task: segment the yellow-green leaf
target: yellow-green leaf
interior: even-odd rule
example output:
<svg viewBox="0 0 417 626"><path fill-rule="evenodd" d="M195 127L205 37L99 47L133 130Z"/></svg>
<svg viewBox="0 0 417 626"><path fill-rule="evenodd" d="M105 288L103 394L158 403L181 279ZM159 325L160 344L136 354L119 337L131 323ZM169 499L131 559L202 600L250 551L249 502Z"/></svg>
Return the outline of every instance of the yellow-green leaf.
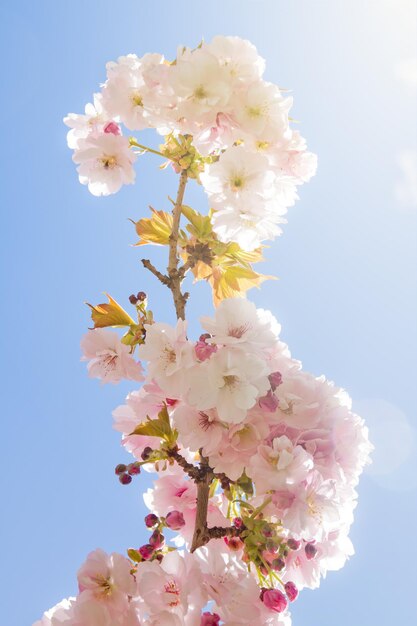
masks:
<svg viewBox="0 0 417 626"><path fill-rule="evenodd" d="M167 245L169 242L169 237L172 231L173 221L172 215L163 211L158 211L152 208L151 207L152 217L140 219L135 225L136 231L139 236L139 241L136 245L154 244L155 245Z"/></svg>
<svg viewBox="0 0 417 626"><path fill-rule="evenodd" d="M108 303L99 304L94 306L88 303L87 303L91 310L91 316L94 323L94 328L115 327L119 326L123 327L136 324L130 316L109 294L105 294L110 302Z"/></svg>
<svg viewBox="0 0 417 626"><path fill-rule="evenodd" d="M168 413L165 406L159 413L157 419L152 419L148 416L146 421L136 426L131 435L142 435L156 437L168 443L174 443L176 436L176 431L173 431L171 427Z"/></svg>

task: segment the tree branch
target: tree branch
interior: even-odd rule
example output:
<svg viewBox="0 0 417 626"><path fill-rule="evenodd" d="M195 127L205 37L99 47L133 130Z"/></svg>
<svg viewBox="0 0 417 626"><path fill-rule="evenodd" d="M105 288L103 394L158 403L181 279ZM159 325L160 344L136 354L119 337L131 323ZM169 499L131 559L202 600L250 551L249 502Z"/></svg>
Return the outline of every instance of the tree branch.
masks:
<svg viewBox="0 0 417 626"><path fill-rule="evenodd" d="M197 483L197 505L195 525L192 543L190 551L193 552L198 548L206 544L210 540L210 536L208 535L207 520L208 505L210 486L213 478L213 474L209 469L204 473L204 477ZM208 468L208 458L203 457L199 467L203 469L204 467Z"/></svg>
<svg viewBox="0 0 417 626"><path fill-rule="evenodd" d="M169 286L170 281L169 280L168 276L167 276L163 274L158 270L155 267L151 262L150 260L146 259L142 259L141 261L144 267L157 277L160 282L167 286Z"/></svg>
<svg viewBox="0 0 417 626"><path fill-rule="evenodd" d="M167 273L170 281L169 286L173 295L177 318L185 319L185 309L186 299L181 291L181 283L183 276L178 269L179 258L177 253L179 230L181 211L187 179L187 171L183 170L180 176L180 182L174 207L172 211L173 219L172 231L169 240L169 260L167 269Z"/></svg>

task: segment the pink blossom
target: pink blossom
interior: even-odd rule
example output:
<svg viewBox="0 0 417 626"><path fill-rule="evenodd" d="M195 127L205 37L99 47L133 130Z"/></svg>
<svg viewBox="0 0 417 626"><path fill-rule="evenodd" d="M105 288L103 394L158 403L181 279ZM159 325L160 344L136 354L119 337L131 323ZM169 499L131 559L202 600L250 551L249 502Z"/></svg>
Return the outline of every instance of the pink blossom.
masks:
<svg viewBox="0 0 417 626"><path fill-rule="evenodd" d="M220 618L218 614L214 613L204 612L201 617L201 619L200 626L219 626Z"/></svg>
<svg viewBox="0 0 417 626"><path fill-rule="evenodd" d="M144 380L142 367L141 364L135 361L129 352L128 346L122 344L119 335L114 332L102 329L89 330L84 336L81 342L81 346L83 353L82 360L89 361L87 367L89 376L101 379L103 383L117 383L124 379L140 381Z"/></svg>
<svg viewBox="0 0 417 626"><path fill-rule="evenodd" d="M77 575L80 592L86 592L97 601L105 604L112 612L121 612L127 609L128 596L133 594L134 590L134 580L130 573L131 565L127 559L116 553L108 555L102 550L98 549L89 554L86 561L79 570Z"/></svg>
<svg viewBox="0 0 417 626"><path fill-rule="evenodd" d="M283 612L286 608L288 603L286 598L282 592L276 589L267 589L262 591L261 598L266 607L278 613Z"/></svg>
<svg viewBox="0 0 417 626"><path fill-rule="evenodd" d="M184 517L182 513L178 511L174 510L174 511L169 512L166 517L165 520L166 525L172 530L178 530L184 526L185 524Z"/></svg>
<svg viewBox="0 0 417 626"><path fill-rule="evenodd" d="M290 581L288 581L285 585L285 591L287 596L290 601L291 602L295 601L298 595L298 590L294 582Z"/></svg>

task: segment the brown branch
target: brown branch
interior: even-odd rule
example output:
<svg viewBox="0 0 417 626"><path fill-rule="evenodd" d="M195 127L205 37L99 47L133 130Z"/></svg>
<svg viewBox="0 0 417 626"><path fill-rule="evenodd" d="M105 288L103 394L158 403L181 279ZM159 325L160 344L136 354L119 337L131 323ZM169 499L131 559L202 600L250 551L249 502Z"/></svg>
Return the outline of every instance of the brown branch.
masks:
<svg viewBox="0 0 417 626"><path fill-rule="evenodd" d="M167 455L172 458L177 462L179 466L183 468L184 472L188 474L195 482L199 481L202 477L200 468L190 463L179 453L177 449L173 448L175 449L168 450Z"/></svg>
<svg viewBox="0 0 417 626"><path fill-rule="evenodd" d="M169 286L170 281L168 276L167 276L163 274L158 270L155 267L151 262L150 260L146 259L142 259L141 261L144 267L157 277L160 282L167 286Z"/></svg>
<svg viewBox="0 0 417 626"><path fill-rule="evenodd" d="M175 204L172 211L173 221L172 231L169 238L169 260L167 269L167 273L170 281L169 286L173 296L177 317L185 320L185 309L186 299L181 291L181 284L183 276L178 268L179 259L177 253L179 230L182 206L187 179L187 170L182 170L180 177L180 181Z"/></svg>
<svg viewBox="0 0 417 626"><path fill-rule="evenodd" d="M190 551L193 552L198 548L206 544L210 539L208 534L207 521L208 504L210 488L213 477L212 471L206 470L202 479L197 484L197 505L195 525L191 548ZM204 467L208 468L208 459L203 457L199 468L203 469Z"/></svg>

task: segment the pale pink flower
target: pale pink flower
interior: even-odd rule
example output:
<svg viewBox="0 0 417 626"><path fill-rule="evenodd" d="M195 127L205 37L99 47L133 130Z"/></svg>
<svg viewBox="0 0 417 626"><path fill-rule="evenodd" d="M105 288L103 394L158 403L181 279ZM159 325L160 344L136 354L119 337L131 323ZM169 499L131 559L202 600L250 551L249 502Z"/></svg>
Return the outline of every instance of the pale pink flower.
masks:
<svg viewBox="0 0 417 626"><path fill-rule="evenodd" d="M76 598L69 598L63 600L53 607L44 613L42 618L34 623L33 626L73 626L73 622L74 616L73 609Z"/></svg>
<svg viewBox="0 0 417 626"><path fill-rule="evenodd" d="M140 608L142 615L147 614L154 618L161 613L166 612L182 617L186 616L189 610L194 610L196 606L201 611L207 601L207 597L201 584L201 575L193 557L188 554L182 556L175 550L165 555L161 564L154 561L140 564L136 573L137 591L143 602Z"/></svg>
<svg viewBox="0 0 417 626"><path fill-rule="evenodd" d="M264 395L270 387L267 377L269 373L263 360L256 356L237 349L224 348L212 355L210 359L192 369L190 373L190 387L188 395L189 402L200 410L204 410L216 407L220 420L229 423L238 423L243 421L249 409L254 406L258 397Z"/></svg>
<svg viewBox="0 0 417 626"><path fill-rule="evenodd" d="M215 409L203 411L194 408L187 405L181 405L173 411L173 422L179 434L179 441L181 445L197 452L201 446L204 451L204 455L209 456L220 447L225 429L225 427L220 420Z"/></svg>
<svg viewBox="0 0 417 626"><path fill-rule="evenodd" d="M236 242L244 251L252 251L258 248L264 240L271 240L282 233L282 229L277 224L287 223L280 213L261 209L255 210L250 205L242 208L235 208L228 206L222 209L218 209L213 212L212 219L213 230L217 235L219 240L224 243Z"/></svg>
<svg viewBox="0 0 417 626"><path fill-rule="evenodd" d="M265 63L264 58L260 57L255 46L250 42L239 37L225 36L215 36L210 43L204 45L205 49L215 56L219 61L221 66L225 67L230 76L230 80L237 84L249 84L261 78L265 68Z"/></svg>
<svg viewBox="0 0 417 626"><path fill-rule="evenodd" d="M148 447L157 449L160 444L159 438L141 435L131 435L137 425L145 422L148 416L152 419L156 419L159 412L165 407L165 395L155 383L145 384L139 391L134 391L129 394L126 399L126 404L118 406L112 413L114 421L113 428L123 434L122 443L130 453L131 452L139 461L145 448Z"/></svg>
<svg viewBox="0 0 417 626"><path fill-rule="evenodd" d="M161 122L159 112L160 108L170 104L167 81L167 77L160 70L161 66L166 69L163 56L159 54L145 54L141 59L133 54L119 57L117 62L107 62L107 79L103 91L103 105L111 116L118 116L129 130L138 130L157 125Z"/></svg>
<svg viewBox="0 0 417 626"><path fill-rule="evenodd" d="M73 156L73 161L79 165L77 169L81 184L88 185L89 191L94 195L98 196L116 193L125 184L132 184L135 179L135 172L133 166L136 157L130 147L129 140L125 137L107 132L97 137L90 136L86 139L81 141Z"/></svg>
<svg viewBox="0 0 417 626"><path fill-rule="evenodd" d="M208 196L211 207L215 209L225 207L243 209L249 206L254 210L264 207L266 201L272 199L274 195L274 174L269 167L268 159L258 152L252 152L244 145L228 147L221 155L218 161L206 167L205 171L200 175L200 179Z"/></svg>
<svg viewBox="0 0 417 626"><path fill-rule="evenodd" d="M276 85L262 81L256 81L243 92L236 95L232 105L234 108L236 118L240 126L243 137L249 136L251 138L255 137L260 142L274 143L286 137L289 133L288 113L292 103L292 99L283 97L279 89Z"/></svg>
<svg viewBox="0 0 417 626"><path fill-rule="evenodd" d="M146 326L146 338L145 343L139 347L140 357L148 361L148 371L149 377L155 380L170 398L179 398L188 386L188 370L197 362L193 344L187 340L186 334L187 324L183 320L179 319L175 328L165 323L157 323Z"/></svg>
<svg viewBox="0 0 417 626"><path fill-rule="evenodd" d="M88 103L85 107L85 114L79 114L69 113L64 119L64 123L71 129L67 134L67 139L68 147L75 150L80 148L81 140L91 137L99 137L103 132L103 128L109 121L107 113L103 110L101 94L96 93L94 96L94 104Z"/></svg>
<svg viewBox="0 0 417 626"><path fill-rule="evenodd" d="M189 132L193 133L195 129L212 126L218 113L226 111L232 92L232 86L227 69L221 65L218 59L207 51L204 46L191 52L188 48L180 50L175 65L171 67L170 76L170 84L178 100L175 112L174 122L180 132Z"/></svg>
<svg viewBox="0 0 417 626"><path fill-rule="evenodd" d="M340 502L336 497L336 487L334 481L323 481L319 473L315 472L306 485L298 485L293 491L294 500L282 515L283 524L293 534L308 541L314 540L323 541L329 533L337 529L341 525L343 509Z"/></svg>
<svg viewBox="0 0 417 626"><path fill-rule="evenodd" d="M128 596L133 595L135 587L133 578L130 572L131 568L130 561L117 553L107 554L100 548L89 554L86 561L79 570L77 575L80 592L88 592L90 596L97 601L102 603L114 614L127 610L128 604Z"/></svg>
<svg viewBox="0 0 417 626"><path fill-rule="evenodd" d="M223 300L216 309L214 318L206 317L200 318L201 325L213 336L207 341L216 344L222 344L231 347L243 347L247 350L260 351L271 346L275 342L280 331L280 326L274 317L262 309L257 309L253 303L243 298L228 298Z"/></svg>
<svg viewBox="0 0 417 626"><path fill-rule="evenodd" d="M251 625L261 624L260 617L262 603L259 599L259 588L255 579L248 571L244 563L229 551L222 540L211 540L209 547L199 548L195 553L200 563L203 581L203 588L207 591L209 598L215 602L214 610L219 613L226 624L231 623Z"/></svg>
<svg viewBox="0 0 417 626"><path fill-rule="evenodd" d="M187 479L181 468L175 466L158 477L154 484L154 489L148 489L143 496L145 503L150 510L159 516L165 516L167 512L175 510L183 513L188 509L193 509L196 507L197 489L196 484L191 480Z"/></svg>
<svg viewBox="0 0 417 626"><path fill-rule="evenodd" d="M117 383L124 379L139 381L144 380L142 367L140 363L136 362L129 351L129 347L122 343L117 333L102 329L95 329L87 332L82 339L81 343L81 347L83 354L82 360L89 361L87 367L89 376L101 379L103 383Z"/></svg>
<svg viewBox="0 0 417 626"><path fill-rule="evenodd" d="M256 453L250 460L247 470L248 475L254 480L256 487L257 493L265 493L271 490L279 490L288 485L296 485L305 480L313 468L314 464L311 456L300 446L294 446L287 436L281 436L273 440L271 446L265 445L260 445Z"/></svg>

